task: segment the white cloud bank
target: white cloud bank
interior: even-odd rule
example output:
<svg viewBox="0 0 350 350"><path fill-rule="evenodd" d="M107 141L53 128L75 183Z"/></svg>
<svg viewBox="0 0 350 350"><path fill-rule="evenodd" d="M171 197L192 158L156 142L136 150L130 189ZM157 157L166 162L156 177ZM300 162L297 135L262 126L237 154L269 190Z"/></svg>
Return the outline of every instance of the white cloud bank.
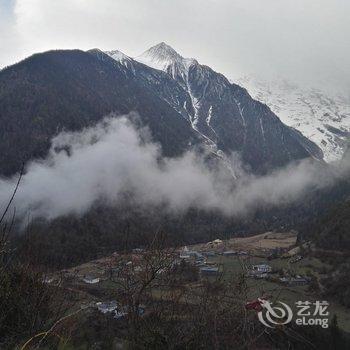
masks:
<svg viewBox="0 0 350 350"><path fill-rule="evenodd" d="M243 215L260 207L290 202L299 198L310 188L326 186L349 171L348 167L339 167L332 170L323 169L321 165L306 161L292 165L263 177L256 177L245 174L235 181L224 171L209 171L202 158L190 151L178 158L162 158L159 146L149 139L147 129L136 129L127 117L109 117L94 127L88 128L80 132L63 132L53 139L49 155L44 161L32 161L27 166L14 202L19 216L43 217L50 219L63 215L73 213L79 215L84 214L98 199L110 206L123 199L123 194L127 191L133 193L139 204L146 206L163 204L168 210L183 211L191 207L208 210L217 209L228 215ZM16 177L0 180L0 193L3 207L11 195L17 181Z"/></svg>

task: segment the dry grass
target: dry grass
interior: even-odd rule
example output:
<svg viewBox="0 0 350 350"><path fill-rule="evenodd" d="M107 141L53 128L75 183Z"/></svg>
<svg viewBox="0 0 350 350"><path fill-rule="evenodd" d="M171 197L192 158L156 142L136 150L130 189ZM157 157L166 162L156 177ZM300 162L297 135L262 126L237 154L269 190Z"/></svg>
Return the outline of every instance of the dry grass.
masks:
<svg viewBox="0 0 350 350"><path fill-rule="evenodd" d="M233 238L225 241L221 244L213 244L209 243L203 244L199 244L191 246L191 249L202 251L207 250L219 251L232 250L242 250L251 252L254 251L258 251L271 250L277 248L285 248L289 249L296 245L297 237L296 233L290 232L283 233L269 232L265 233L247 237L243 237Z"/></svg>

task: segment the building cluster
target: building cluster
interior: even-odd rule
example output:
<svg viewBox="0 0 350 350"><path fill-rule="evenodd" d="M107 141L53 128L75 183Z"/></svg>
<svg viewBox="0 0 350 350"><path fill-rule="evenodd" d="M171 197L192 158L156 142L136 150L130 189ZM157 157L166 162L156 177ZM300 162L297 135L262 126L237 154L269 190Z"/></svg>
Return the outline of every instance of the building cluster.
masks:
<svg viewBox="0 0 350 350"><path fill-rule="evenodd" d="M166 257L167 263L155 270L158 281L169 277L189 281L198 281L198 275L202 278L220 275L223 269L220 261L229 261L229 257L238 257L245 267L251 256L269 260L280 257L284 257L286 249L271 249L262 255L255 255L253 250L241 250L248 247L243 245L232 250L233 245L229 246L218 238L208 243L191 248L185 246L180 250L170 253L162 252ZM150 260L153 255L140 248L135 248L128 254L115 253L110 256L93 261L68 270L62 270L60 274L43 277L43 283L56 283L56 281L85 285L85 288L96 288L88 285L103 285L103 281L117 281L128 276L137 282L143 274L147 275ZM247 276L256 279L264 279L289 286L298 286L310 284L310 278L291 274L289 270L282 273L278 276L272 267L266 261L247 267ZM115 300L96 302L96 307L99 312L112 315L116 319L123 318L130 313L130 309ZM290 265L302 260L302 255L296 255L289 259ZM146 309L140 306L131 310L142 315ZM226 257L225 259L217 259L217 256Z"/></svg>
<svg viewBox="0 0 350 350"><path fill-rule="evenodd" d="M120 304L115 300L111 300L113 301L101 302L97 302L96 305L97 310L104 314L110 314L116 319L120 319L125 317L131 312L131 308L127 306L124 306ZM136 307L135 311L141 316L145 313L145 307L140 305Z"/></svg>
<svg viewBox="0 0 350 350"><path fill-rule="evenodd" d="M180 252L179 257L180 259L188 262L195 266L199 269L200 276L204 276L215 275L219 274L219 268L217 265L209 264L207 260L207 257L212 257L216 255L216 253L211 251L209 252L199 252L195 250L189 250L187 246L185 246Z"/></svg>
<svg viewBox="0 0 350 350"><path fill-rule="evenodd" d="M246 257L250 254L246 251L242 250L225 250L226 247L223 241L219 239L216 239L210 242L209 242L202 246L200 251L189 249L186 245L179 253L179 258L190 263L198 268L201 277L208 276L212 276L220 274L220 267L215 263L209 261L210 258L214 258L216 256L235 256Z"/></svg>
<svg viewBox="0 0 350 350"><path fill-rule="evenodd" d="M272 272L272 268L270 265L263 263L264 264L253 265L250 270L249 268L248 275L250 277L251 277L259 279L266 279L271 272Z"/></svg>
<svg viewBox="0 0 350 350"><path fill-rule="evenodd" d="M290 276L286 277L281 277L279 280L281 283L290 286L301 286L310 284L312 278L305 276L296 275L295 277Z"/></svg>

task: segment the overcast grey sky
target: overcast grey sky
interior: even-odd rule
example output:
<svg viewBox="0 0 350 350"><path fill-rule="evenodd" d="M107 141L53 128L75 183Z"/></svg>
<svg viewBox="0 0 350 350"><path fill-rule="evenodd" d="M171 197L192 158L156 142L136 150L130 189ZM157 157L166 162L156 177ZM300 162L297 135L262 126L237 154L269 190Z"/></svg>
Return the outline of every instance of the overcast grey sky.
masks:
<svg viewBox="0 0 350 350"><path fill-rule="evenodd" d="M76 48L87 49L95 47L103 49L119 49L128 55L135 56L156 43L165 41L186 57L193 57L234 79L246 74L253 74L265 77L280 76L316 85L321 82L335 88L340 88L350 94L350 0L58 0L0 0L0 68L11 64L35 52L61 48Z"/></svg>

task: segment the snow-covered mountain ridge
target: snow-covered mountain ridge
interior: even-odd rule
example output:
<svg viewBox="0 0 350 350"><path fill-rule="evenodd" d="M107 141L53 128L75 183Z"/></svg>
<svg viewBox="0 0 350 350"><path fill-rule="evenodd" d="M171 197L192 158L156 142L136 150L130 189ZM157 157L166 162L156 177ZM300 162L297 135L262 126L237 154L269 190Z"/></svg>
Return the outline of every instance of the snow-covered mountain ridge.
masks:
<svg viewBox="0 0 350 350"><path fill-rule="evenodd" d="M222 154L230 157L237 154L248 171L259 173L265 173L274 168L282 166L291 161L310 157L319 160L323 159L323 154L320 148L305 137L298 131L283 124L277 116L264 104L252 98L245 89L236 84L231 83L225 76L191 58L184 58L171 47L163 42L152 47L136 58L131 58L117 51L105 52L118 63L116 67L122 71L124 76L134 81L169 104L176 112L188 122L190 127L197 132L216 154Z"/></svg>
<svg viewBox="0 0 350 350"><path fill-rule="evenodd" d="M245 77L238 79L237 83L246 88L253 98L258 100L269 106L273 112L277 114L284 123L300 131L305 136L317 144L323 151L325 160L330 162L341 158L347 145L347 141L350 136L350 101L343 96L336 94L332 95L319 89L305 87L301 87L285 80L278 80L268 81L252 77Z"/></svg>

